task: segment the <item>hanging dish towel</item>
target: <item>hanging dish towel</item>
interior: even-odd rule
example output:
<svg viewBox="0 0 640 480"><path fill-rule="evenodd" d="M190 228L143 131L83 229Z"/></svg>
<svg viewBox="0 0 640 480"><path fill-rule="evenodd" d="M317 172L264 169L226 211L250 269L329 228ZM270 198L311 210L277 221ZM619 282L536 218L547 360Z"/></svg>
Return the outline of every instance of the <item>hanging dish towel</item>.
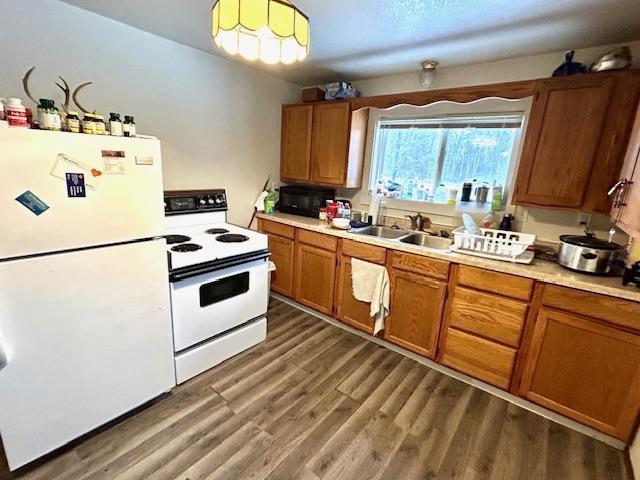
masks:
<svg viewBox="0 0 640 480"><path fill-rule="evenodd" d="M351 261L352 273L352 283L353 295L357 300L371 304L370 314L374 319L374 336L384 329L384 321L389 312L390 296L390 284L389 275L385 267L353 258Z"/></svg>

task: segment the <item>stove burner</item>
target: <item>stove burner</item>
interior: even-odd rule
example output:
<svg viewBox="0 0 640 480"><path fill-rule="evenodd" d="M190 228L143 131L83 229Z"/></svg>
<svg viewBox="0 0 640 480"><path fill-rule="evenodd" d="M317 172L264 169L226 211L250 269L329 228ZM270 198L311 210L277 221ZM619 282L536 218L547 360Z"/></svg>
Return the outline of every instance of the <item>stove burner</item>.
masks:
<svg viewBox="0 0 640 480"><path fill-rule="evenodd" d="M191 238L187 236L183 235L166 235L164 237L169 245L187 242L191 240Z"/></svg>
<svg viewBox="0 0 640 480"><path fill-rule="evenodd" d="M249 237L243 235L237 234L226 234L216 237L217 241L225 243L237 243L244 242L249 240Z"/></svg>
<svg viewBox="0 0 640 480"><path fill-rule="evenodd" d="M213 235L224 234L228 233L230 231L229 230L222 228L211 228L213 229L206 230L205 233Z"/></svg>
<svg viewBox="0 0 640 480"><path fill-rule="evenodd" d="M182 243L184 244L177 245L171 248L172 251L177 252L193 252L202 249L203 247L199 245L191 243Z"/></svg>

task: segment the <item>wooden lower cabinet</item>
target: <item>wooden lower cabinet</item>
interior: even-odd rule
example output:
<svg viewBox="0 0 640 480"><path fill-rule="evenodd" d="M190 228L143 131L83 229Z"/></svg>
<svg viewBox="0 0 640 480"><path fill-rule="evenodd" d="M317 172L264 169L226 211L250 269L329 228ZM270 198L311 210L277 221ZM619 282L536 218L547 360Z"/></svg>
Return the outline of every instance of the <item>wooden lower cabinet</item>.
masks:
<svg viewBox="0 0 640 480"><path fill-rule="evenodd" d="M341 321L353 327L370 334L374 333L374 321L370 314L371 307L369 303L359 301L353 296L351 270L351 263L352 257L343 255L340 260L340 265L338 273L336 297L336 318Z"/></svg>
<svg viewBox="0 0 640 480"><path fill-rule="evenodd" d="M295 267L295 300L302 304L328 315L332 315L334 302L334 287L337 256L335 251L326 250L316 246L303 243L296 242Z"/></svg>
<svg viewBox="0 0 640 480"><path fill-rule="evenodd" d="M276 271L271 274L271 290L290 298L293 297L294 261L295 245L293 240L273 235L269 235L269 250L271 254L271 259L276 266Z"/></svg>
<svg viewBox="0 0 640 480"><path fill-rule="evenodd" d="M566 313L544 307L539 312L524 367L520 390L522 396L532 401L624 441L629 441L640 409L640 336L579 315Z"/></svg>
<svg viewBox="0 0 640 480"><path fill-rule="evenodd" d="M391 283L390 315L385 322L385 339L407 349L431 359L435 357L437 342L446 297L447 283L422 275L393 268L390 270Z"/></svg>
<svg viewBox="0 0 640 480"><path fill-rule="evenodd" d="M501 388L507 390L510 384L517 351L512 348L450 327L446 333L446 342L445 347L439 358L440 363L455 369L476 378Z"/></svg>

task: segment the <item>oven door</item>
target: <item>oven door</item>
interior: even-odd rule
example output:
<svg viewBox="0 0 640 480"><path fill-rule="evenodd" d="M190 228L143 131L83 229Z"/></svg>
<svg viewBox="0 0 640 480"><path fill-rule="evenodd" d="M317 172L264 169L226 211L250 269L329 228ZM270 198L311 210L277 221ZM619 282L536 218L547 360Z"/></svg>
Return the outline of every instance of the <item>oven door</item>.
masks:
<svg viewBox="0 0 640 480"><path fill-rule="evenodd" d="M239 326L253 319L266 314L268 303L268 263L265 258L191 277L171 284L171 294L175 352L179 352Z"/></svg>

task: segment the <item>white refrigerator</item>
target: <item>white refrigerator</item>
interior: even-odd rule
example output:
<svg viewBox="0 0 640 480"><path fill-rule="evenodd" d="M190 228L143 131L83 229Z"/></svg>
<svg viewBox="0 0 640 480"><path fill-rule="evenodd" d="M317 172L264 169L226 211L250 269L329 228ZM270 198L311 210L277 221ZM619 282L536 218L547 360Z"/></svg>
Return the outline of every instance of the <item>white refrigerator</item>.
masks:
<svg viewBox="0 0 640 480"><path fill-rule="evenodd" d="M8 128L0 130L0 436L12 471L170 390L175 384L166 246L163 234L164 216L160 145L157 139L132 139Z"/></svg>

